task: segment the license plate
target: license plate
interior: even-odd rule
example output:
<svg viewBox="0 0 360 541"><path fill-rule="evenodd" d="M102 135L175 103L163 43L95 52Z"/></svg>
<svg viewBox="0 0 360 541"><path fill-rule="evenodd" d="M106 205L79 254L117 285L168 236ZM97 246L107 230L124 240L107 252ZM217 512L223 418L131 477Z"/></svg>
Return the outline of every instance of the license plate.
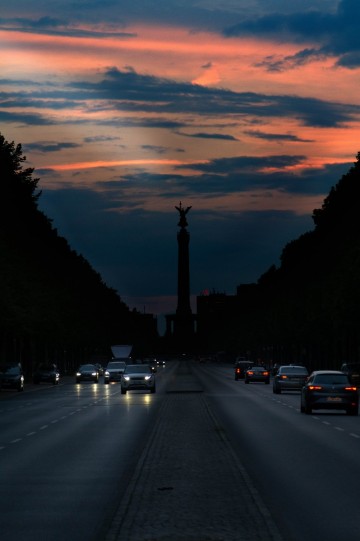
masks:
<svg viewBox="0 0 360 541"><path fill-rule="evenodd" d="M342 398L340 397L327 397L327 401L330 402L341 402L342 400Z"/></svg>

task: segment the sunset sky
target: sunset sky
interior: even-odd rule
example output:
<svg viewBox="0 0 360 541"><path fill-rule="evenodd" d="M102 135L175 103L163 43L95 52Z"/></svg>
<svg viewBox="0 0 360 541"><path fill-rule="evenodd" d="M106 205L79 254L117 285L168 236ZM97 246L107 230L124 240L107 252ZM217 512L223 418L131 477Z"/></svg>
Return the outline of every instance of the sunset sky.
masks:
<svg viewBox="0 0 360 541"><path fill-rule="evenodd" d="M32 0L17 0L3 4L0 13L0 132L9 141L22 144L28 166L34 167L42 194L38 204L70 246L85 257L129 307L160 315L176 310L178 204L192 207L189 213L191 290L194 312L196 295L206 290L235 294L237 285L256 281L272 264L279 265L282 247L313 227L312 211L320 206L329 191L354 162L360 146L360 0L221 0Z"/></svg>

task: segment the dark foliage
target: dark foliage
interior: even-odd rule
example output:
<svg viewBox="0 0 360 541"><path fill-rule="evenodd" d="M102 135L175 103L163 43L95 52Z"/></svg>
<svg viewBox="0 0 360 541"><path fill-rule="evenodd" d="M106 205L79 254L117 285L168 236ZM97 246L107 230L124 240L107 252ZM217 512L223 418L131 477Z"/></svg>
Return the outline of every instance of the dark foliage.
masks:
<svg viewBox="0 0 360 541"><path fill-rule="evenodd" d="M38 208L38 200L42 193L38 189L39 179L33 177L34 168L24 168L26 157L22 155L21 145L7 142L4 137L0 134L0 325L0 361L21 361L28 370L36 363L42 360L52 360L64 365L64 369L71 370L81 361L110 351L110 345L116 343L137 343L140 328L144 335L141 314L129 310L116 291L105 284L100 276L83 257L70 248L67 241L59 235L49 219ZM150 339L153 330L148 333Z"/></svg>
<svg viewBox="0 0 360 541"><path fill-rule="evenodd" d="M237 299L238 307L235 322L232 317L228 325L222 324L229 332L220 340L239 352L249 351L253 357L269 362L302 362L311 368L328 367L339 368L343 361L360 360L360 175L360 152L356 162L332 189L320 209L313 210L314 229L304 234L284 247L279 268L273 266L259 278L256 284L238 287ZM237 343L234 348L234 335ZM212 339L220 338L212 335Z"/></svg>
<svg viewBox="0 0 360 541"><path fill-rule="evenodd" d="M330 366L338 369L344 360L358 359L360 352L360 314L359 310L360 290L360 217L359 206L360 184L360 152L355 164L340 180L325 199L321 208L314 210L313 217L315 228L287 245L282 252L280 268L272 270L259 279L258 286L261 291L261 311L265 316L266 343L279 351L281 349L287 352L288 360L303 361L312 366Z"/></svg>

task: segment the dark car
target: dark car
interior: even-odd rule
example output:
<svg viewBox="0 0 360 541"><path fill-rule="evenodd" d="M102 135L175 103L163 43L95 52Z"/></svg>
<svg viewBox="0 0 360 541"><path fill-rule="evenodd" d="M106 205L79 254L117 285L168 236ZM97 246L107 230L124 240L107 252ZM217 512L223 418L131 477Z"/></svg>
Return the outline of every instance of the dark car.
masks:
<svg viewBox="0 0 360 541"><path fill-rule="evenodd" d="M85 364L80 366L76 373L76 383L80 383L82 381L92 381L96 383L98 383L99 379L99 372L97 368L94 364Z"/></svg>
<svg viewBox="0 0 360 541"><path fill-rule="evenodd" d="M58 384L60 380L60 374L55 364L40 364L36 370L33 375L33 383L36 384L43 383L41 382L51 383L54 385Z"/></svg>
<svg viewBox="0 0 360 541"><path fill-rule="evenodd" d="M109 362L104 372L104 382L105 384L109 384L111 382L119 382L121 381L121 377L125 370L126 366L126 362L124 361L113 361Z"/></svg>
<svg viewBox="0 0 360 541"><path fill-rule="evenodd" d="M300 391L306 381L309 374L307 368L301 365L285 365L280 367L274 377L273 382L273 391L275 394L279 394L283 391L291 391L295 390Z"/></svg>
<svg viewBox="0 0 360 541"><path fill-rule="evenodd" d="M166 364L166 362L163 358L161 361L161 359L156 361L156 364L158 368L165 368Z"/></svg>
<svg viewBox="0 0 360 541"><path fill-rule="evenodd" d="M24 391L24 377L21 366L17 365L9 365L7 366L0 367L0 389L14 389L18 391Z"/></svg>
<svg viewBox="0 0 360 541"><path fill-rule="evenodd" d="M254 366L254 362L246 360L237 360L235 363L234 367L235 371L235 380L244 379L246 371L253 366Z"/></svg>
<svg viewBox="0 0 360 541"><path fill-rule="evenodd" d="M347 374L351 382L355 384L360 384L360 363L343 363L340 370L344 373Z"/></svg>
<svg viewBox="0 0 360 541"><path fill-rule="evenodd" d="M156 389L155 380L155 376L151 369L150 365L141 364L135 365L127 365L124 373L121 379L121 393L125 395L128 390L148 390L152 393L155 393Z"/></svg>
<svg viewBox="0 0 360 541"><path fill-rule="evenodd" d="M266 384L270 384L270 371L267 369L261 366L253 366L246 371L245 376L245 383L248 384L251 382L262 382Z"/></svg>
<svg viewBox="0 0 360 541"><path fill-rule="evenodd" d="M301 413L311 414L313 409L340 410L345 410L348 415L358 415L359 401L358 389L349 379L347 375L340 371L327 371L324 370L312 372L302 389L301 396Z"/></svg>

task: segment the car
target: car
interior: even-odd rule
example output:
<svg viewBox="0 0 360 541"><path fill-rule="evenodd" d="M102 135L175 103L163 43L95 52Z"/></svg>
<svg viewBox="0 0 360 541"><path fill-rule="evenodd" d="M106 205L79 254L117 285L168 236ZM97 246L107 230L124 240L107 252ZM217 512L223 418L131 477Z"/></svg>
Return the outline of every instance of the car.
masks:
<svg viewBox="0 0 360 541"><path fill-rule="evenodd" d="M283 391L292 391L294 390L301 391L301 390L309 375L307 368L301 365L282 365L278 370L274 377L273 382L273 393L279 394Z"/></svg>
<svg viewBox="0 0 360 541"><path fill-rule="evenodd" d="M157 371L158 366L158 362L156 359L152 358L144 358L142 362L144 363L142 364L148 364L150 367L153 373L156 373Z"/></svg>
<svg viewBox="0 0 360 541"><path fill-rule="evenodd" d="M93 364L85 364L80 366L76 373L76 383L80 383L82 381L92 381L96 383L98 383L99 379L99 373L97 367Z"/></svg>
<svg viewBox="0 0 360 541"><path fill-rule="evenodd" d="M166 362L163 358L163 360L157 360L156 363L158 368L165 368L166 364Z"/></svg>
<svg viewBox="0 0 360 541"><path fill-rule="evenodd" d="M6 365L1 367L0 368L0 389L15 389L18 391L24 391L24 377L22 369L20 365Z"/></svg>
<svg viewBox="0 0 360 541"><path fill-rule="evenodd" d="M108 384L111 382L119 382L121 381L121 377L125 370L126 366L126 362L124 361L112 361L110 362L109 362L104 372L104 384Z"/></svg>
<svg viewBox="0 0 360 541"><path fill-rule="evenodd" d="M43 383L41 382L51 383L54 385L59 384L60 378L60 374L55 364L40 364L37 368L33 374L33 383L36 384Z"/></svg>
<svg viewBox="0 0 360 541"><path fill-rule="evenodd" d="M255 363L251 361L245 360L237 360L234 366L235 372L234 377L235 375L235 380L243 379L245 378L245 374L248 369L255 365Z"/></svg>
<svg viewBox="0 0 360 541"><path fill-rule="evenodd" d="M345 410L348 415L358 415L359 403L359 397L358 388L352 383L347 375L340 371L330 370L320 370L312 372L302 389L301 394L301 403L300 410L302 413L311 414L313 409L340 410Z"/></svg>
<svg viewBox="0 0 360 541"><path fill-rule="evenodd" d="M132 390L148 390L152 393L156 392L155 376L151 369L150 365L142 364L137 364L135 365L127 365L123 374L121 378L121 393L125 395L127 391Z"/></svg>
<svg viewBox="0 0 360 541"><path fill-rule="evenodd" d="M351 363L343 363L340 370L344 373L347 374L351 382L355 384L359 384L360 382L360 363L355 363L349 362Z"/></svg>
<svg viewBox="0 0 360 541"><path fill-rule="evenodd" d="M270 382L270 371L262 366L253 366L246 371L245 374L244 381L245 379L245 384L249 384L251 382L264 382L265 384L269 384Z"/></svg>

